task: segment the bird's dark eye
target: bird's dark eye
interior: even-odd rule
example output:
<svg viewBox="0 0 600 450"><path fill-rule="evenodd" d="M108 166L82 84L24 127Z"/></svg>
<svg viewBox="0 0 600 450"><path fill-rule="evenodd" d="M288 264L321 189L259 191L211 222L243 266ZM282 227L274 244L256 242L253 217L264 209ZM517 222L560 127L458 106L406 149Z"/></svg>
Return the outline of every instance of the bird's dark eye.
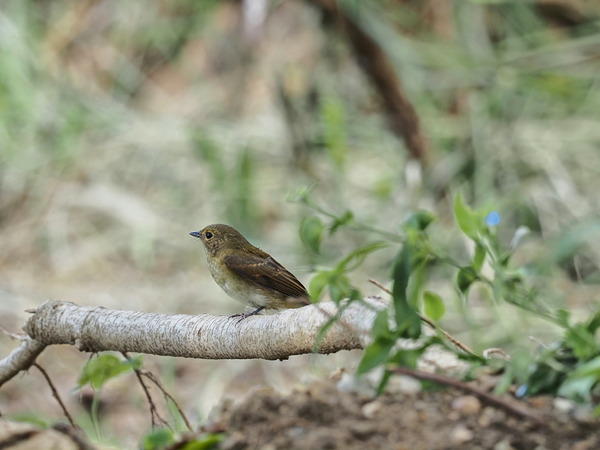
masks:
<svg viewBox="0 0 600 450"><path fill-rule="evenodd" d="M213 237L213 233L209 231L205 232L205 238L207 239L211 239Z"/></svg>

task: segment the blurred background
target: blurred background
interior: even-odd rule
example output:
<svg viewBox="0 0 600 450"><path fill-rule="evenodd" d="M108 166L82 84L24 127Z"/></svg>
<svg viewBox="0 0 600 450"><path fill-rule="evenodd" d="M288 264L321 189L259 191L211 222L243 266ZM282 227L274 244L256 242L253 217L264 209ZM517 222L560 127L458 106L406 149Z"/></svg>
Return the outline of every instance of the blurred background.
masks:
<svg viewBox="0 0 600 450"><path fill-rule="evenodd" d="M316 267L331 265L356 246L379 237L365 231L370 227L396 234L409 213L423 208L437 215L431 237L449 253L464 254L469 250L452 225L451 194L460 190L468 204L493 208L502 218L497 231L507 246L520 226L530 229L514 259L550 292L546 299L583 317L597 305L600 168L600 6L595 1L343 0L222 1L4 0L0 8L0 327L18 333L28 316L24 311L50 299L147 312L233 314L242 309L212 282L200 243L187 234L215 221L236 226L251 242L269 252L307 284ZM294 357L284 362L244 361L192 361L144 356L145 367L156 371L195 423L201 423L226 393L236 398L264 385L287 392L299 383L325 376L338 367L355 368L359 352L332 355ZM430 281L448 302L443 325L460 339L480 350L489 346L528 348L527 335L551 342L554 331L550 325L499 304L492 307L475 291L467 304L455 294L447 273L441 270ZM128 374L109 383L102 396L103 437L109 442L134 443L149 426L146 402ZM0 413L12 417L31 417L51 423L62 416L40 374L33 369L0 390ZM90 395L74 389L80 368L89 356L70 348L48 348L40 359L84 427ZM316 212L296 200L306 191L324 211L338 215L350 208L363 230L342 230L324 242L320 255L303 246L298 232L301 219ZM389 283L390 261L399 248L393 245L371 256L351 278L364 295L381 294L367 279ZM0 335L2 356L17 344Z"/></svg>

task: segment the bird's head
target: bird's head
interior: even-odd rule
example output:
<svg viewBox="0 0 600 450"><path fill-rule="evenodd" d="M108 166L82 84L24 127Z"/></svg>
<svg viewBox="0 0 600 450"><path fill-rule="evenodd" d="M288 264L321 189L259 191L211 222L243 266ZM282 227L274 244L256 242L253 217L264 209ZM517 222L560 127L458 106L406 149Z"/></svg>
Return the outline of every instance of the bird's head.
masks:
<svg viewBox="0 0 600 450"><path fill-rule="evenodd" d="M235 229L229 225L221 224L213 224L205 227L199 231L190 232L189 234L201 240L205 247L206 251L213 255L224 249L243 249L250 245L246 239Z"/></svg>

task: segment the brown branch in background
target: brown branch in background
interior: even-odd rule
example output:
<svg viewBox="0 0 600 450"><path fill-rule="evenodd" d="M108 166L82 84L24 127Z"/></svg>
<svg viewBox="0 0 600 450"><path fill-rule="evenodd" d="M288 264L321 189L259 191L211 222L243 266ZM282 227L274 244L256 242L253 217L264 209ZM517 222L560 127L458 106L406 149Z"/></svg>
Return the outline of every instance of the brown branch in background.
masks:
<svg viewBox="0 0 600 450"><path fill-rule="evenodd" d="M454 388L477 397L485 403L491 406L500 408L513 415L536 422L538 424L545 424L542 418L527 408L517 405L498 396L479 389L458 380L438 374L424 372L404 367L393 367L388 370L395 374L406 375L421 380L429 381Z"/></svg>
<svg viewBox="0 0 600 450"><path fill-rule="evenodd" d="M171 428L168 423L165 419L161 417L147 387L142 378L141 370L133 368L134 371L143 390L148 402L151 415L151 424L154 429L158 426L165 425ZM126 352L120 352L127 360L131 360Z"/></svg>
<svg viewBox="0 0 600 450"><path fill-rule="evenodd" d="M598 19L595 17L588 17L579 9L582 5L577 5L576 2L564 1L539 0L535 2L535 7L540 16L547 21L560 27L576 27L592 23Z"/></svg>
<svg viewBox="0 0 600 450"><path fill-rule="evenodd" d="M284 80L282 76L276 76L275 90L284 115L286 125L291 142L293 159L295 165L301 168L305 171L309 171L310 166L309 161L309 149L310 151L309 134L304 125L302 115L296 110L291 95L286 88Z"/></svg>
<svg viewBox="0 0 600 450"><path fill-rule="evenodd" d="M166 390L158 378L155 374L147 370L141 370L141 375L146 377L155 384L158 389L162 392L166 399L170 400L174 405L189 430L194 431L188 419L180 406L173 396L168 392Z"/></svg>
<svg viewBox="0 0 600 450"><path fill-rule="evenodd" d="M335 0L307 0L319 8L330 22L337 24L347 38L354 52L357 63L375 88L382 102L392 132L404 142L412 158L418 160L424 167L427 163L427 148L425 138L421 130L419 118L414 107L404 92L392 63L377 41L368 34L352 16L347 13Z"/></svg>
<svg viewBox="0 0 600 450"><path fill-rule="evenodd" d="M473 351L467 346L459 341L429 319L421 314L417 312L419 318L433 329L440 332L444 337L454 345L464 352L472 355L477 357L481 357ZM388 294L393 295L391 291L377 281L373 279L369 279L368 281L381 289Z"/></svg>
<svg viewBox="0 0 600 450"><path fill-rule="evenodd" d="M42 374L49 386L52 392L53 397L57 400L63 412L70 424L74 428L78 428L73 419L62 400L58 392L46 371L39 364L34 362L32 366L37 368Z"/></svg>
<svg viewBox="0 0 600 450"><path fill-rule="evenodd" d="M67 424L62 423L58 423L54 425L53 424L52 429L62 434L70 439L73 445L67 445L59 447L62 448L75 448L78 450L95 450L98 448L88 443L83 432L80 428L69 427ZM52 448L58 448L53 446Z"/></svg>

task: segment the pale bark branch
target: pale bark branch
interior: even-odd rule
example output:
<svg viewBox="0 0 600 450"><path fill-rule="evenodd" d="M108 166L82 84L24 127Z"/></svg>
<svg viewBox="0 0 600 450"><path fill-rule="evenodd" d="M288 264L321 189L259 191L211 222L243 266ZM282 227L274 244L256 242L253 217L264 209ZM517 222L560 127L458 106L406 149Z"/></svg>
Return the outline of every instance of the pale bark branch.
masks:
<svg viewBox="0 0 600 450"><path fill-rule="evenodd" d="M330 327L315 349L315 339L320 329L337 311L335 303L322 303L291 310L285 310L276 314L252 316L242 321L227 316L195 315L173 315L114 310L98 307L79 306L69 302L48 301L37 308L25 327L29 338L0 363L0 386L22 370L27 370L46 345L67 344L76 346L79 350L90 352L110 351L143 353L166 356L211 359L286 359L290 356L315 352L326 354L344 350L364 348L369 343L371 327L377 311L388 305L379 298L367 298L362 302L354 302L345 308L338 321Z"/></svg>
<svg viewBox="0 0 600 450"><path fill-rule="evenodd" d="M37 357L44 349L46 345L28 337L22 341L20 346L16 348L7 356L0 361L0 386L18 374L21 370L27 370L35 361Z"/></svg>

